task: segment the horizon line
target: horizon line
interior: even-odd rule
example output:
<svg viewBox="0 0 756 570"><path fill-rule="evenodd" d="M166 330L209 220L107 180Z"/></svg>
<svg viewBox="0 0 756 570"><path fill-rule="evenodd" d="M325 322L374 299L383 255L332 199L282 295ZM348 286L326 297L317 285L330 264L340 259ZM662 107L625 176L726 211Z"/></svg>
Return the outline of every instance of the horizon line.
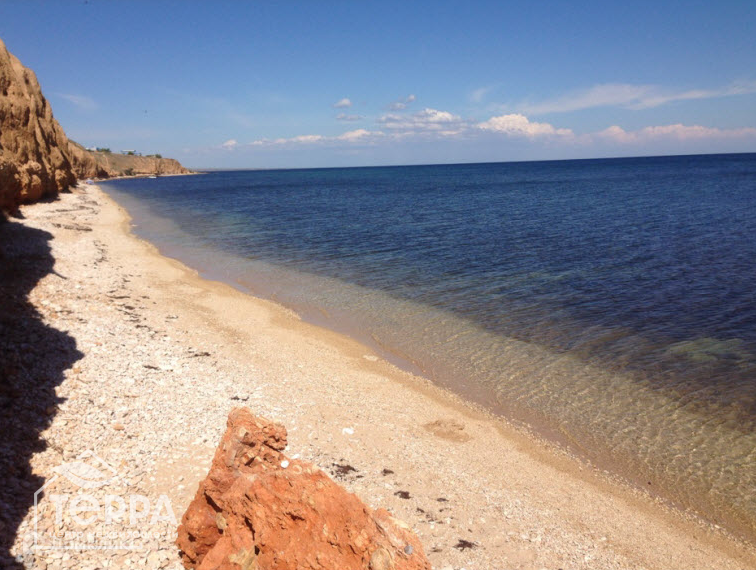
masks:
<svg viewBox="0 0 756 570"><path fill-rule="evenodd" d="M494 164L514 164L548 162L567 162L613 160L630 160L643 158L647 159L654 158L674 158L704 156L719 156L756 154L756 150L752 151L700 153L666 154L661 155L657 154L645 155L595 157L585 158L569 158L547 159L515 160L487 161L443 162L433 163L407 163L364 165L338 166L264 167L202 167L186 166L191 170L198 172L243 171L301 170L332 169L386 168L403 167L453 166Z"/></svg>

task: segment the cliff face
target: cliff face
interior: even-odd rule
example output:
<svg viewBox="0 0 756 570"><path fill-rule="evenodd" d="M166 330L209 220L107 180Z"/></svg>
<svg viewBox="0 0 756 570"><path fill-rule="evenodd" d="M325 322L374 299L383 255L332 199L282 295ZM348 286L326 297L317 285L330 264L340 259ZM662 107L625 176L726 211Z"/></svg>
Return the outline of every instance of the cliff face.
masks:
<svg viewBox="0 0 756 570"><path fill-rule="evenodd" d="M7 51L4 43L0 39L0 210L9 211L15 210L20 203L32 202L44 197L54 195L75 183L76 177L67 154L68 140L64 132L53 116L50 105L43 95L34 73L22 65L18 59Z"/></svg>
<svg viewBox="0 0 756 570"><path fill-rule="evenodd" d="M76 183L77 178L104 178L127 175L183 174L191 172L174 160L90 152L67 138L59 123L54 119L50 105L42 93L35 74L23 66L18 59L7 51L4 43L0 39L0 211L11 212L16 210L19 204L33 202L48 196L54 196Z"/></svg>

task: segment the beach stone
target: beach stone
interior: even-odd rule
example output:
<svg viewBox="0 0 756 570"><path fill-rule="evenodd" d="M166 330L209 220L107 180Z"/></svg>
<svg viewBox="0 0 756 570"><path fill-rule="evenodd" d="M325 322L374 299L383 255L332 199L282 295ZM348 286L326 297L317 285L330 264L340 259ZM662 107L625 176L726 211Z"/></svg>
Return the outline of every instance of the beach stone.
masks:
<svg viewBox="0 0 756 570"><path fill-rule="evenodd" d="M185 567L201 570L239 570L243 568L263 568L273 570L340 568L370 568L374 570L430 570L431 566L416 535L404 524L382 509L373 511L354 494L349 493L314 466L304 461L286 458L282 452L288 443L285 427L253 415L247 408L236 408L229 414L226 431L216 451L209 474L201 483L195 497L182 518L177 541ZM281 468L282 462L288 462L289 468Z"/></svg>

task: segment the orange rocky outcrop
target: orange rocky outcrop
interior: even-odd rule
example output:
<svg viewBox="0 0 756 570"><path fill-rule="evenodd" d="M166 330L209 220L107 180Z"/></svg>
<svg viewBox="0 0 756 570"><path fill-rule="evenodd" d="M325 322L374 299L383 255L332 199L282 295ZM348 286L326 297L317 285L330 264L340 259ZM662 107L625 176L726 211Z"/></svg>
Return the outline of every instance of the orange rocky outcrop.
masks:
<svg viewBox="0 0 756 570"><path fill-rule="evenodd" d="M178 543L185 567L203 570L280 570L311 569L430 570L430 565L417 538L406 525L394 519L384 510L372 510L329 478L322 470L306 462L289 459L282 453L287 444L285 427L254 416L246 408L232 410L228 420L227 428L214 457L211 469L185 514L178 530Z"/></svg>
<svg viewBox="0 0 756 570"><path fill-rule="evenodd" d="M76 177L68 157L68 140L63 130L53 116L50 105L42 93L35 74L23 66L18 59L7 51L4 43L0 39L0 210L13 211L21 203L36 201L43 197L55 195L75 183Z"/></svg>

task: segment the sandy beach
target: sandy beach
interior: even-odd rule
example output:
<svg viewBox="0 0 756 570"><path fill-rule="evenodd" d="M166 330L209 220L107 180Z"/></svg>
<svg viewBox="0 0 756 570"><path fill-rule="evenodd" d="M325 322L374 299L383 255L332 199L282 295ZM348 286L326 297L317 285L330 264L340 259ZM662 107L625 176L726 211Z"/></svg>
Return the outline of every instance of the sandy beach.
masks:
<svg viewBox="0 0 756 570"><path fill-rule="evenodd" d="M280 305L252 297L222 283L209 281L130 233L128 214L95 185L81 185L55 201L24 207L22 220L13 220L1 228L2 261L19 284L16 319L31 322L36 329L14 337L4 331L3 348L18 365L6 372L19 379L10 398L21 402L18 413L3 421L3 430L18 435L3 448L3 463L14 491L2 528L3 540L19 563L45 569L121 567L181 568L171 535L154 540L146 552L111 551L29 553L33 524L33 492L54 475L54 468L90 450L115 467L129 488L155 500L165 494L179 519L206 473L230 410L242 406L285 425L289 433L288 455L312 461L373 507L385 507L417 532L435 569L756 569L755 549L591 467L559 449L382 360L368 348L347 337L307 323ZM22 380L35 377L31 387Z"/></svg>

